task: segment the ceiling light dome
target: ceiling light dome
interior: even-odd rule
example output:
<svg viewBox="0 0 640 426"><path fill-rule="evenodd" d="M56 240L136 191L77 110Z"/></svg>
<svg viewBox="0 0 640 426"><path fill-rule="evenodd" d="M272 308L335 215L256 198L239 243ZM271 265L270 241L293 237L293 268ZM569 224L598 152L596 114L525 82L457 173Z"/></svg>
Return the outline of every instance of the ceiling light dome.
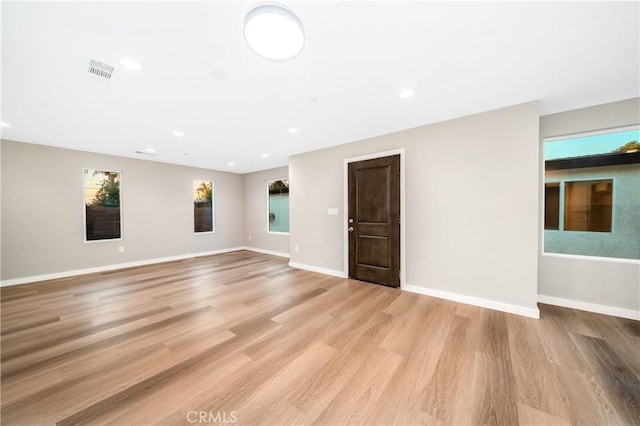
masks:
<svg viewBox="0 0 640 426"><path fill-rule="evenodd" d="M244 36L247 43L252 50L263 57L276 61L283 61L294 57L299 54L304 46L305 40L302 23L291 11L281 6L273 4L269 4L256 7L250 11L246 17L244 27Z"/></svg>

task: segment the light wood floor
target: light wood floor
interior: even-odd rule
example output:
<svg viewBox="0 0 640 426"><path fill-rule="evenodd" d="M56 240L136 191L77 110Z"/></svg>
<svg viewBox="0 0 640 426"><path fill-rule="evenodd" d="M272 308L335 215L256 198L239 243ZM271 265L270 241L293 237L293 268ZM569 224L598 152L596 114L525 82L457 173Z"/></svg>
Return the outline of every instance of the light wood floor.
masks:
<svg viewBox="0 0 640 426"><path fill-rule="evenodd" d="M164 264L1 289L2 424L115 424L198 424L200 412L204 412L203 424L311 424L500 424L600 424L640 424L640 322L541 305L540 321L436 299L394 289L287 268L286 260L245 251Z"/></svg>

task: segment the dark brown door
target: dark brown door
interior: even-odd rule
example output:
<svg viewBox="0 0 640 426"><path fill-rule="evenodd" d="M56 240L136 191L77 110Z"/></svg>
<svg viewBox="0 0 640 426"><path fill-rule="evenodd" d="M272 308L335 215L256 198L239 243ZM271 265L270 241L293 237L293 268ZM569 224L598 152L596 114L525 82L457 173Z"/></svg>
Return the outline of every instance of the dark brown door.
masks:
<svg viewBox="0 0 640 426"><path fill-rule="evenodd" d="M397 287L400 287L400 155L348 163L348 199L349 261L349 276L356 279Z"/></svg>

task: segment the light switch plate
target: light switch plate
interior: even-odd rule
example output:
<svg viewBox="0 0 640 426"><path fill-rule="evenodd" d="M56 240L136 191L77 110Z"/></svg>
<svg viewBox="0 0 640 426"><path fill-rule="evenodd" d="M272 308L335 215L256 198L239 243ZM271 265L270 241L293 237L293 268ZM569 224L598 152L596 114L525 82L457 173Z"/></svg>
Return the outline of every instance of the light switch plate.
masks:
<svg viewBox="0 0 640 426"><path fill-rule="evenodd" d="M338 208L329 208L328 211L328 215L333 216L337 216L338 214Z"/></svg>

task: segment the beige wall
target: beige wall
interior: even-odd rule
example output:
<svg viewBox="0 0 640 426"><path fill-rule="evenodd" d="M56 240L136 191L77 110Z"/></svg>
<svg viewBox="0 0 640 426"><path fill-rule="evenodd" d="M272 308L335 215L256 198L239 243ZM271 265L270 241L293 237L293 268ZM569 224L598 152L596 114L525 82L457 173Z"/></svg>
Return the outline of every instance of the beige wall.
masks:
<svg viewBox="0 0 640 426"><path fill-rule="evenodd" d="M540 254L539 267L539 291L541 301L545 301L593 310L640 319L640 263L632 261L619 261L604 259L574 258ZM638 124L640 120L640 98L636 98L578 110L544 116L540 118L540 137L544 138ZM539 220L542 221L542 209ZM540 196L541 201L543 197L542 190Z"/></svg>
<svg viewBox="0 0 640 426"><path fill-rule="evenodd" d="M289 235L271 233L267 232L267 205L266 182L269 180L288 177L288 167L277 168L244 175L244 186L245 226L244 245L250 248L271 252L276 252L284 255L289 253Z"/></svg>
<svg viewBox="0 0 640 426"><path fill-rule="evenodd" d="M242 246L244 233L243 175L91 153L8 141L1 142L2 208L2 256L1 279L7 280L145 260L211 251ZM83 168L91 168L122 171L123 241L83 242ZM211 179L215 181L215 208L216 232L212 234L193 234L192 183L193 179ZM125 253L119 253L118 246L125 246Z"/></svg>
<svg viewBox="0 0 640 426"><path fill-rule="evenodd" d="M343 161L347 158L401 148L406 148L405 178L406 182L406 266L404 287L409 286L500 303L520 309L536 312L537 274L539 163L538 159L539 115L537 101L524 104L291 157L289 167L291 183L291 261L295 264L341 272L345 270L343 252ZM339 216L327 216L327 208L339 208Z"/></svg>
<svg viewBox="0 0 640 426"><path fill-rule="evenodd" d="M640 98L538 118L537 103L524 104L291 157L289 166L241 176L234 174L7 141L2 141L0 156L1 280L7 280L243 246L284 253L291 251L292 263L336 273L345 272L343 245L343 159L399 148L406 148L406 251L405 287L424 289L426 293L454 294L535 310L536 292L548 301L592 308L606 307L608 313L640 316L640 264L631 262L541 256L542 183L541 138L639 123ZM88 167L122 171L123 221L123 241L84 243L82 224L82 169ZM288 175L291 180L291 236L267 234L263 215L266 210L263 181ZM216 234L193 235L192 229L191 180L212 178L216 185ZM327 208L339 208L338 216L328 216ZM120 245L125 247L125 253L117 253Z"/></svg>

